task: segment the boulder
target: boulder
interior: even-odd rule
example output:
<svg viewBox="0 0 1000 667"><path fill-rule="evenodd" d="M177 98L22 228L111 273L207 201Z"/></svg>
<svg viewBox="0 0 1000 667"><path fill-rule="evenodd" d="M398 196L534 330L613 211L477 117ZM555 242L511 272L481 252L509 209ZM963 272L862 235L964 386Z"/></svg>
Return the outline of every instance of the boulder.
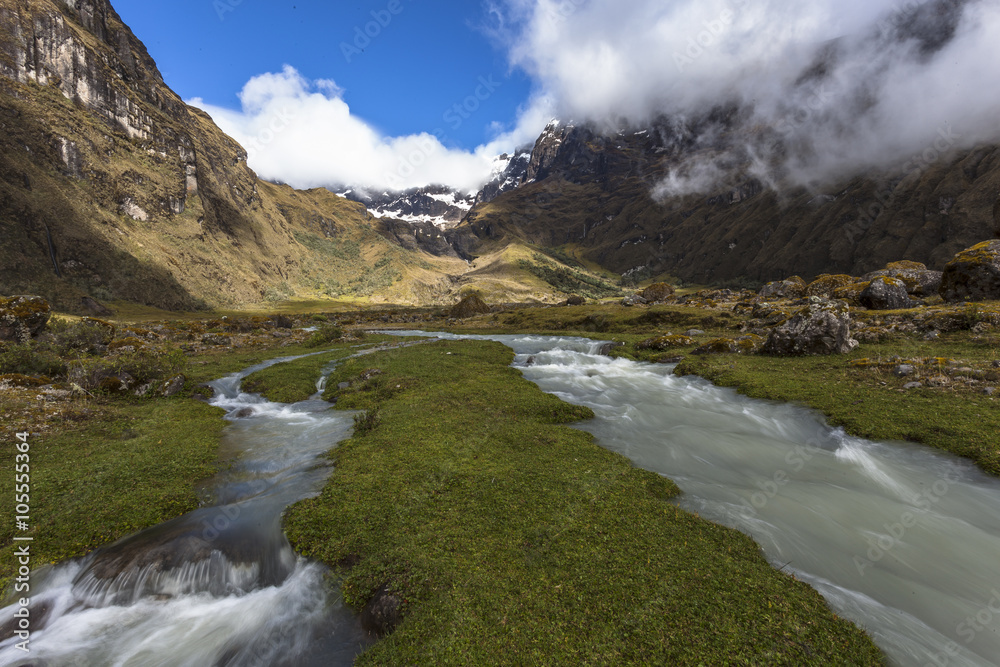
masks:
<svg viewBox="0 0 1000 667"><path fill-rule="evenodd" d="M765 285L759 292L759 296L766 299L796 299L801 298L806 295L807 284L801 277L795 276L785 280L772 282Z"/></svg>
<svg viewBox="0 0 1000 667"><path fill-rule="evenodd" d="M778 356L798 356L848 353L860 344L850 336L850 308L843 302L817 298L813 298L811 304L772 329L763 348L763 353Z"/></svg>
<svg viewBox="0 0 1000 667"><path fill-rule="evenodd" d="M46 300L36 296L15 296L10 298L0 297L0 341L7 341L26 342L30 339L39 335L44 329L49 319L51 312L51 308Z"/></svg>
<svg viewBox="0 0 1000 667"><path fill-rule="evenodd" d="M944 271L940 291L942 297L949 302L1000 300L1000 239L981 243L958 254L947 266Z"/></svg>
<svg viewBox="0 0 1000 667"><path fill-rule="evenodd" d="M675 291L673 287L666 283L656 283L646 288L639 293L641 297L650 303L661 303L673 298Z"/></svg>
<svg viewBox="0 0 1000 667"><path fill-rule="evenodd" d="M884 277L877 277L859 294L858 301L863 307L874 310L900 310L914 307L914 303L910 298L906 285L899 279Z"/></svg>
<svg viewBox="0 0 1000 667"><path fill-rule="evenodd" d="M571 295L567 300L564 305L571 306L581 306L586 304L586 300L584 297L577 295Z"/></svg>
<svg viewBox="0 0 1000 667"><path fill-rule="evenodd" d="M448 317L458 319L464 319L491 312L491 307L476 293L470 293L463 298L449 310Z"/></svg>
<svg viewBox="0 0 1000 667"><path fill-rule="evenodd" d="M180 374L170 379L164 383L161 392L163 396L168 397L176 396L183 388L187 380L186 375Z"/></svg>
<svg viewBox="0 0 1000 667"><path fill-rule="evenodd" d="M829 298L833 296L835 290L842 287L856 283L857 281L854 277L842 274L836 275L823 274L806 287L806 295L810 297L818 297Z"/></svg>
<svg viewBox="0 0 1000 667"><path fill-rule="evenodd" d="M863 281L869 282L879 277L893 278L902 281L910 295L918 297L929 297L937 294L940 288L943 274L938 271L928 270L926 266L920 263L908 261L889 263L885 269L869 273L863 277Z"/></svg>

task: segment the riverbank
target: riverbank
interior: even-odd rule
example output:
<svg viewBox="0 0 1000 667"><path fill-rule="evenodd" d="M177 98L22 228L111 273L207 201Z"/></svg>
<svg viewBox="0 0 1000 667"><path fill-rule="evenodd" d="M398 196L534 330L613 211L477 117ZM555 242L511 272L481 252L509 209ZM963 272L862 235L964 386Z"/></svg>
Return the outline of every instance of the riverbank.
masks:
<svg viewBox="0 0 1000 667"><path fill-rule="evenodd" d="M766 662L770 664L882 664L881 654L856 626L835 617L815 590L770 567L751 538L678 509L668 501L679 492L673 484L596 445L591 436L564 425L591 415L545 394L509 366L513 353L496 343L440 342L348 360L329 381L330 395L342 408L367 410L354 437L334 451L337 470L321 496L292 507L286 517L287 533L298 550L343 572L345 601L395 630L359 659L359 664L561 664Z"/></svg>

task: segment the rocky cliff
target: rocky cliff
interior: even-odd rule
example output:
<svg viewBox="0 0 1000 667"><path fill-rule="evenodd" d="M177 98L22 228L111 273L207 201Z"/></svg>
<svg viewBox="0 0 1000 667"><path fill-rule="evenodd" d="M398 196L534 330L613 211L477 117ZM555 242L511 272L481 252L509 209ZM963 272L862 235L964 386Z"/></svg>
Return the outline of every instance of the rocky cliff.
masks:
<svg viewBox="0 0 1000 667"><path fill-rule="evenodd" d="M118 299L176 310L210 306L239 307L298 296L373 297L412 303L447 296L451 283L446 274L465 267L460 261L424 268L430 255L409 251L386 236L363 206L322 191L300 192L262 182L246 164L246 151L218 129L207 115L184 104L166 85L144 47L105 0L0 0L0 237L0 293L40 293L62 307L76 310L85 296L104 301Z"/></svg>

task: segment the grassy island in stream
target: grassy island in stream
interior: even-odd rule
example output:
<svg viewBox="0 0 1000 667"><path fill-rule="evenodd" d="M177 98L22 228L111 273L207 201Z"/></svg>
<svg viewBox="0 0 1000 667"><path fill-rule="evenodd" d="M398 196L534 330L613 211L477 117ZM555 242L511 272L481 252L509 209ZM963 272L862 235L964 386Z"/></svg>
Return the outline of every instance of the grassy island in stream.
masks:
<svg viewBox="0 0 1000 667"><path fill-rule="evenodd" d="M399 627L359 658L359 664L817 664L882 665L882 654L856 626L833 615L817 591L770 567L751 538L684 512L669 502L678 489L660 476L637 469L627 459L600 448L589 434L565 426L592 414L545 394L510 367L512 351L489 342L436 342L345 361L330 380L331 394L342 408L367 410L354 436L334 451L337 469L321 496L292 506L285 517L288 535L301 554L326 562L342 573L345 601L359 609L376 596L385 608L400 604Z"/></svg>

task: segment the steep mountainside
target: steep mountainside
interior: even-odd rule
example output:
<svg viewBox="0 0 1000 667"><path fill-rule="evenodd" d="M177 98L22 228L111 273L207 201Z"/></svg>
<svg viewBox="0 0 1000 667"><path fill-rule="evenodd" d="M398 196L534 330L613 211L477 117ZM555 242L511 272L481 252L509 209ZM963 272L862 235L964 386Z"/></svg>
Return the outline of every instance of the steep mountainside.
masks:
<svg viewBox="0 0 1000 667"><path fill-rule="evenodd" d="M940 270L956 252L1000 233L1000 147L990 146L952 153L919 168L862 173L813 190L793 184L788 178L765 184L748 146L779 140L774 129L749 126L739 109L723 106L699 119L661 119L651 126L608 135L587 127L552 123L536 142L522 185L474 208L450 238L465 257L514 239L563 249L618 273L639 278L670 274L692 282L766 281L798 274L808 277L827 272L862 274L903 258L920 261ZM702 172L697 188L689 185ZM689 182L677 185L678 174Z"/></svg>
<svg viewBox="0 0 1000 667"><path fill-rule="evenodd" d="M246 307L296 296L355 298L402 303L453 302L461 290L479 287L475 279L462 278L472 267L458 258L434 226L396 230L393 222L374 219L363 206L321 190L302 192L260 181L246 163L246 152L199 110L188 107L166 85L144 47L105 0L0 0L0 239L0 294L37 293L68 310L81 310L82 297L129 301L170 309L188 309L209 306ZM513 272L503 285L491 280L487 285L496 299L560 298L552 287L518 279L529 274Z"/></svg>

